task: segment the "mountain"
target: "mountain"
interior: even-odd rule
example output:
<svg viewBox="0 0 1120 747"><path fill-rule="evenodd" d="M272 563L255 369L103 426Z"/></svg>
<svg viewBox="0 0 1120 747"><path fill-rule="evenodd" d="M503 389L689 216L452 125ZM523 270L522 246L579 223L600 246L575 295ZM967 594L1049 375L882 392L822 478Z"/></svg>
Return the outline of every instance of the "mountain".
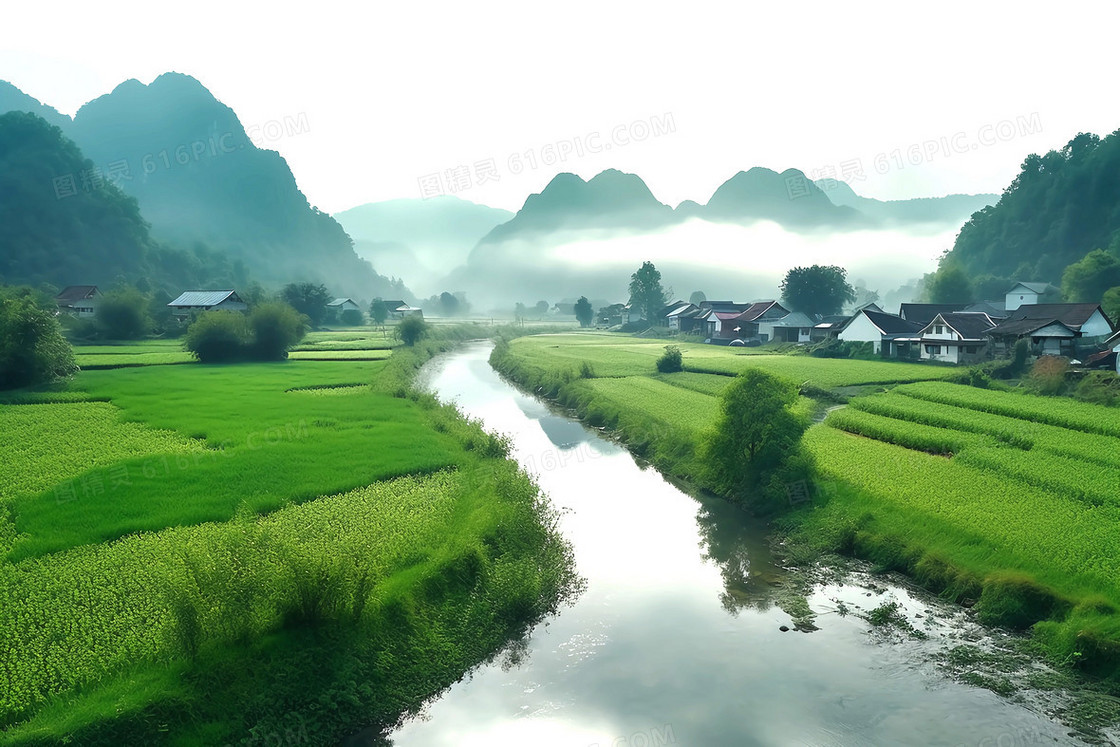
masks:
<svg viewBox="0 0 1120 747"><path fill-rule="evenodd" d="M72 122L71 118L62 114L52 107L46 105L25 93L10 83L0 80L0 114L11 112L27 112L35 114L47 121L47 122L64 130L68 128Z"/></svg>
<svg viewBox="0 0 1120 747"><path fill-rule="evenodd" d="M774 221L793 229L827 226L855 228L868 222L860 213L849 207L835 205L821 189L796 168L779 173L767 168L755 167L747 171L740 171L720 186L702 208L690 206L686 213L711 221L746 223L764 219Z"/></svg>
<svg viewBox="0 0 1120 747"><path fill-rule="evenodd" d="M472 247L493 228L513 218L513 212L477 204L454 196L442 195L428 199L400 199L366 204L333 215L354 240L357 254L369 261L384 274L404 278L421 293L439 292L440 288L423 289L420 284L443 276L450 269L464 262Z"/></svg>
<svg viewBox="0 0 1120 747"><path fill-rule="evenodd" d="M272 285L307 280L325 283L335 294L364 298L378 296L412 298L404 287L380 275L355 253L350 237L334 219L308 204L285 160L276 152L256 148L233 111L215 99L201 83L186 75L166 73L147 86L135 80L125 81L110 93L86 104L63 129L93 162L101 175L137 200L155 238L203 252L219 251L244 262L256 280ZM9 94L15 105L28 106L30 102Z"/></svg>
<svg viewBox="0 0 1120 747"><path fill-rule="evenodd" d="M974 213L996 202L1000 196L995 194L956 194L940 197L885 201L860 196L845 182L834 179L824 179L814 182L834 204L855 209L865 215L886 225L904 226L918 224L962 225Z"/></svg>
<svg viewBox="0 0 1120 747"><path fill-rule="evenodd" d="M995 204L976 213L962 227L953 247L942 261L942 267L956 265L973 276L989 275L1005 280L1030 280L1060 282L1064 269L1093 250L1107 248L1120 257L1120 133L1119 129L1103 139L1093 134L1080 133L1060 150L1052 150L1042 156L1032 154L1025 159L1020 172Z"/></svg>
<svg viewBox="0 0 1120 747"><path fill-rule="evenodd" d="M587 181L572 173L558 173L541 192L530 195L515 216L507 222L494 228L480 241L480 245L489 244L569 229L587 230L608 229L635 231L652 230L666 226L674 220L672 209L656 199L640 177L609 168Z"/></svg>
<svg viewBox="0 0 1120 747"><path fill-rule="evenodd" d="M128 196L110 182L96 180L93 163L56 127L35 114L17 111L0 115L0 283L50 284L59 287L74 284L110 286L118 280L131 282L142 280L153 286L196 285L213 282L222 287L245 280L244 268L231 264L226 256L169 249L154 240L134 198Z"/></svg>

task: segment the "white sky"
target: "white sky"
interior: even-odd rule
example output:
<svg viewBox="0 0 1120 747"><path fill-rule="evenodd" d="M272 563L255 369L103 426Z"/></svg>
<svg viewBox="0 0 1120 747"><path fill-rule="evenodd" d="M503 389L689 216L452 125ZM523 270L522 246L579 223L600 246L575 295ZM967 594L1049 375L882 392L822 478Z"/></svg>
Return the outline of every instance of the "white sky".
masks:
<svg viewBox="0 0 1120 747"><path fill-rule="evenodd" d="M754 3L457 2L453 3L159 3L145 2L8 3L0 33L0 77L67 114L131 77L147 83L169 69L196 76L250 128L273 122L307 123L266 142L285 156L310 202L331 213L366 202L421 195L418 178L465 165L473 183L458 196L513 210L562 169L588 178L609 166L638 173L662 202L705 201L734 172L756 165L817 171L859 161L865 178L850 182L860 194L888 199L962 192L1002 192L1027 154L1060 147L1080 130L1106 134L1120 127L1120 97L1114 96L1115 40L1120 4L1110 2ZM599 144L609 144L614 127L671 115L673 131L546 166L547 146L599 133ZM499 179L478 185L474 163L493 158ZM511 155L525 163L520 174L511 173Z"/></svg>

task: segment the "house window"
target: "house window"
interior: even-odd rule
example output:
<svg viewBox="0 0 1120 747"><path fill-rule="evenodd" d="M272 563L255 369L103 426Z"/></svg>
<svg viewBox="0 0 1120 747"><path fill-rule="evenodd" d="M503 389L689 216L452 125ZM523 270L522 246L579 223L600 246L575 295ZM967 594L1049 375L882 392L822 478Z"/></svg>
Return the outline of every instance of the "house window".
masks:
<svg viewBox="0 0 1120 747"><path fill-rule="evenodd" d="M934 328L934 334L943 334L944 330L943 326L941 325L935 325Z"/></svg>
<svg viewBox="0 0 1120 747"><path fill-rule="evenodd" d="M925 347L926 353L932 355L937 355L941 354L941 345L933 345L927 344Z"/></svg>

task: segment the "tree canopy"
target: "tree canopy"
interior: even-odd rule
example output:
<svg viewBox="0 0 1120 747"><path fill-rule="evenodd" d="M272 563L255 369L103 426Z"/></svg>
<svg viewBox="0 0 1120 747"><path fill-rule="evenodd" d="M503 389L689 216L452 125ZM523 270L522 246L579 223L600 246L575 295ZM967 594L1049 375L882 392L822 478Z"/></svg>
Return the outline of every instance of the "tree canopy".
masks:
<svg viewBox="0 0 1120 747"><path fill-rule="evenodd" d="M657 314L666 304L668 297L661 283L661 275L652 262L646 261L641 266L631 277L631 281L629 285L630 303L647 321L653 322Z"/></svg>
<svg viewBox="0 0 1120 747"><path fill-rule="evenodd" d="M323 322L327 312L327 303L331 301L332 297L325 285L308 282L286 284L281 293L281 299L300 313L307 316L312 326L317 327Z"/></svg>
<svg viewBox="0 0 1120 747"><path fill-rule="evenodd" d="M594 315L593 307L589 301L585 296L581 296L574 306L574 312L578 322L580 323L581 327L587 327L591 325Z"/></svg>
<svg viewBox="0 0 1120 747"><path fill-rule="evenodd" d="M1097 249L1088 253L1079 261L1069 265L1063 273L1061 287L1063 296L1068 303L1099 303L1109 289L1120 285L1120 259L1101 249Z"/></svg>
<svg viewBox="0 0 1120 747"><path fill-rule="evenodd" d="M400 321L395 330L396 335L406 346L412 346L426 336L428 329L428 325L423 318L417 315L409 315Z"/></svg>
<svg viewBox="0 0 1120 747"><path fill-rule="evenodd" d="M76 373L78 369L71 346L64 338L58 321L52 311L37 304L34 295L5 289L0 295L0 389L16 388L44 383Z"/></svg>
<svg viewBox="0 0 1120 747"><path fill-rule="evenodd" d="M796 267L788 271L780 286L782 300L793 310L802 312L810 316L839 314L845 304L855 300L855 291L846 280L846 270L837 266L814 265L807 267Z"/></svg>
<svg viewBox="0 0 1120 747"><path fill-rule="evenodd" d="M962 304L974 301L974 290L968 274L959 266L955 264L943 265L929 277L925 289L925 295L929 303L940 304Z"/></svg>

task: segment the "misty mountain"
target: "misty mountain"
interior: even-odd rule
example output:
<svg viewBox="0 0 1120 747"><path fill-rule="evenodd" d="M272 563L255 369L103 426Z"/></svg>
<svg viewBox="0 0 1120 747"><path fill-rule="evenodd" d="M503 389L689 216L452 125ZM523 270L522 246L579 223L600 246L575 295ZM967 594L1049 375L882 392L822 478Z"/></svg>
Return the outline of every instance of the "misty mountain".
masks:
<svg viewBox="0 0 1120 747"><path fill-rule="evenodd" d="M713 221L748 223L759 220L771 220L789 228L812 228L824 226L857 227L867 223L866 219L852 207L835 205L825 193L799 170L791 168L779 173L767 168L755 167L747 171L741 171L722 184L702 208L694 203L686 208L684 202L678 209L679 214L684 207L683 215Z"/></svg>
<svg viewBox="0 0 1120 747"><path fill-rule="evenodd" d="M92 161L102 178L136 198L154 237L184 248L221 251L243 261L255 279L270 285L302 280L323 282L337 294L358 297L411 297L401 285L391 283L355 254L352 241L335 219L308 204L285 160L276 152L256 148L233 111L218 101L194 77L168 72L146 86L133 79L122 83L110 93L86 104L63 129ZM16 106L28 106L30 102L10 96Z"/></svg>
<svg viewBox="0 0 1120 747"><path fill-rule="evenodd" d="M164 247L153 239L136 201L111 183L95 181L94 165L60 129L34 114L15 110L0 116L0 283L48 284L58 287L73 284L111 285L118 280L133 282L144 280L151 286L168 289L214 282L223 287L246 281L244 266L229 262L228 256L201 251L187 252Z"/></svg>
<svg viewBox="0 0 1120 747"><path fill-rule="evenodd" d="M961 225L976 212L996 203L1000 196L995 194L955 194L942 197L884 201L860 196L845 182L834 179L823 179L814 182L834 204L855 209L865 215L886 225L939 224Z"/></svg>
<svg viewBox="0 0 1120 747"><path fill-rule="evenodd" d="M354 240L358 255L369 261L384 274L404 278L415 288L423 292L422 283L440 278L451 268L463 263L471 250L480 239L497 226L511 219L514 214L509 211L481 205L449 195L442 195L428 199L399 199L367 204L334 214L335 218ZM439 288L432 287L430 292L438 292Z"/></svg>
<svg viewBox="0 0 1120 747"><path fill-rule="evenodd" d="M62 114L55 109L26 94L15 86L0 79L0 114L11 112L27 112L35 114L55 126L62 128L64 132L68 129L72 122L70 117Z"/></svg>
<svg viewBox="0 0 1120 747"><path fill-rule="evenodd" d="M1108 248L1120 257L1120 130L1104 138L1091 134L1081 133L1060 150L1052 150L1044 155L1031 154L1025 159L1020 172L995 204L975 213L962 228L952 249L941 264L956 264L974 276L989 275L1005 279L1059 282L1066 266L1080 260L1091 250Z"/></svg>

